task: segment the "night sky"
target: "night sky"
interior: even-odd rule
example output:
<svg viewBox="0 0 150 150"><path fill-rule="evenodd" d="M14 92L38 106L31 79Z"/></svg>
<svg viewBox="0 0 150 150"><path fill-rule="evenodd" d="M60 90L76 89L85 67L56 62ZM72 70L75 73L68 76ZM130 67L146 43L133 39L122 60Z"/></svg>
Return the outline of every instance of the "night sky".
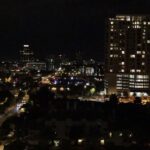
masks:
<svg viewBox="0 0 150 150"><path fill-rule="evenodd" d="M95 58L100 61L104 61L104 46L105 24L105 20L107 17L118 13L123 14L128 13L137 14L150 14L150 0L84 0L21 0L0 0L0 45L0 58L18 58L18 51L20 50L23 43L29 43L37 56L47 56L52 54L65 53L68 55L74 55L75 52L80 51L85 57L90 58Z"/></svg>

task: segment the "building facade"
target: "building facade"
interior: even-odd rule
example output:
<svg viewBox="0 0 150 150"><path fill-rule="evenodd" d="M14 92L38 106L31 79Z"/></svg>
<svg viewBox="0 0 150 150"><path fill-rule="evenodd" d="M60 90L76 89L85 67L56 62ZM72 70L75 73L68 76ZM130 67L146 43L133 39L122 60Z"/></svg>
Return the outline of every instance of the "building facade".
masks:
<svg viewBox="0 0 150 150"><path fill-rule="evenodd" d="M20 50L20 62L24 64L31 62L35 61L34 60L34 54L32 50L31 50L29 45L27 43L25 46L24 44L22 50Z"/></svg>
<svg viewBox="0 0 150 150"><path fill-rule="evenodd" d="M139 95L146 94L150 93L150 79L149 81L150 75L150 39L150 16L128 15L118 15L116 16L108 19L107 24L106 48L106 69L105 74L106 80L108 83L108 94L115 93L127 94L131 94L132 95L133 93Z"/></svg>
<svg viewBox="0 0 150 150"><path fill-rule="evenodd" d="M44 62L29 62L28 64L27 62L25 68L29 70L38 70L36 71L40 70L39 71L48 69L46 67L46 63Z"/></svg>

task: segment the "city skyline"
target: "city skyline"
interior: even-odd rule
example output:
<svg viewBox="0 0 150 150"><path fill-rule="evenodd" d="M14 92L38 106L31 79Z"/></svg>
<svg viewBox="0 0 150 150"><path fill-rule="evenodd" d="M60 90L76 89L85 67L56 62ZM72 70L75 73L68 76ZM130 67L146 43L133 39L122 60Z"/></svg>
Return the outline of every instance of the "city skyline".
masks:
<svg viewBox="0 0 150 150"><path fill-rule="evenodd" d="M31 0L30 2L16 2L18 1L8 3L7 1L3 2L0 8L1 12L1 17L2 21L0 30L1 30L0 38L1 42L1 47L0 58L14 58L18 57L22 44L29 43L37 55L41 55L41 50L43 56L60 51L62 53L68 53L66 54L74 53L77 51L81 51L87 58L91 57L104 62L104 57L105 21L108 17L114 14L135 13L139 13L150 14L149 9L149 0L142 1L138 0L126 1L118 1L111 0L103 2L96 0L91 2L82 0L83 1L57 1L48 1L46 0L42 1L38 0L38 1Z"/></svg>
<svg viewBox="0 0 150 150"><path fill-rule="evenodd" d="M0 150L58 150L100 150L110 150L114 149L123 150L148 150L150 147L150 88L150 32L150 0L107 0L103 1L99 0L32 0L28 1L22 0L13 0L15 1L2 0L0 4L0 16L1 20L0 27Z"/></svg>

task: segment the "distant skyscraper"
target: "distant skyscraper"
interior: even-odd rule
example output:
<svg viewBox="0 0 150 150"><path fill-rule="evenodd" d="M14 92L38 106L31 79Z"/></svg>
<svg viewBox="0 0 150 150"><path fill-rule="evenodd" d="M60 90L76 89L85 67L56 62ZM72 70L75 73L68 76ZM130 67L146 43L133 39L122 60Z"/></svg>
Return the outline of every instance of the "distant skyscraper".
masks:
<svg viewBox="0 0 150 150"><path fill-rule="evenodd" d="M29 45L27 44L25 45L23 45L23 49L21 50L20 51L20 59L21 63L27 64L25 63L27 63L35 61L34 60L34 55L32 50L31 50Z"/></svg>
<svg viewBox="0 0 150 150"><path fill-rule="evenodd" d="M128 93L132 94L136 92L137 94L148 93L150 92L150 85L149 81L150 73L150 16L128 15L118 15L109 19L107 23L106 49L106 70L105 75L106 79L108 82L108 92L109 94L114 93Z"/></svg>

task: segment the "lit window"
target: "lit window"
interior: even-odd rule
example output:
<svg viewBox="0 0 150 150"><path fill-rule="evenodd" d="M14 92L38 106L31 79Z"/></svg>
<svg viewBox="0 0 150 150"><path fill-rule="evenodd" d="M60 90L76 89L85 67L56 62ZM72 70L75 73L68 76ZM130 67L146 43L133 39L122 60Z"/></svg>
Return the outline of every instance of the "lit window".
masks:
<svg viewBox="0 0 150 150"><path fill-rule="evenodd" d="M110 57L112 58L113 56L111 53Z"/></svg>
<svg viewBox="0 0 150 150"><path fill-rule="evenodd" d="M110 47L110 50L113 50L113 47Z"/></svg>
<svg viewBox="0 0 150 150"><path fill-rule="evenodd" d="M123 85L121 84L117 84L118 87Z"/></svg>
<svg viewBox="0 0 150 150"><path fill-rule="evenodd" d="M143 86L135 86L135 88L143 88Z"/></svg>
<svg viewBox="0 0 150 150"><path fill-rule="evenodd" d="M143 61L142 63L143 67L145 64Z"/></svg>
<svg viewBox="0 0 150 150"><path fill-rule="evenodd" d="M137 51L137 54L141 54L141 51Z"/></svg>
<svg viewBox="0 0 150 150"><path fill-rule="evenodd" d="M115 29L111 29L112 33L114 30Z"/></svg>
<svg viewBox="0 0 150 150"><path fill-rule="evenodd" d="M121 65L124 65L125 63L126 62L121 62Z"/></svg>
<svg viewBox="0 0 150 150"><path fill-rule="evenodd" d="M120 52L123 54L125 54L125 51Z"/></svg>
<svg viewBox="0 0 150 150"><path fill-rule="evenodd" d="M113 56L116 58L119 56L116 54Z"/></svg>
<svg viewBox="0 0 150 150"><path fill-rule="evenodd" d="M122 81L117 81L117 83L122 83Z"/></svg>
<svg viewBox="0 0 150 150"><path fill-rule="evenodd" d="M142 58L145 58L145 55L142 55Z"/></svg>
<svg viewBox="0 0 150 150"><path fill-rule="evenodd" d="M119 132L119 136L122 137L123 135L122 131L120 134Z"/></svg>
<svg viewBox="0 0 150 150"><path fill-rule="evenodd" d="M150 43L150 40L147 40L147 43Z"/></svg>
<svg viewBox="0 0 150 150"><path fill-rule="evenodd" d="M130 78L134 78L134 75L130 75Z"/></svg>
<svg viewBox="0 0 150 150"><path fill-rule="evenodd" d="M139 69L137 69L136 72L141 72L141 70Z"/></svg>
<svg viewBox="0 0 150 150"><path fill-rule="evenodd" d="M148 25L150 25L150 22L148 22Z"/></svg>
<svg viewBox="0 0 150 150"><path fill-rule="evenodd" d="M130 55L130 58L135 58L135 55Z"/></svg>
<svg viewBox="0 0 150 150"><path fill-rule="evenodd" d="M137 75L137 79L139 79L148 78L148 75Z"/></svg>
<svg viewBox="0 0 150 150"><path fill-rule="evenodd" d="M146 22L143 22L144 25L146 25Z"/></svg>
<svg viewBox="0 0 150 150"><path fill-rule="evenodd" d="M135 72L135 69L131 69L130 72Z"/></svg>
<svg viewBox="0 0 150 150"><path fill-rule="evenodd" d="M122 74L117 74L117 77L122 77Z"/></svg>
<svg viewBox="0 0 150 150"><path fill-rule="evenodd" d="M130 16L127 16L126 20L129 21L130 21Z"/></svg>
<svg viewBox="0 0 150 150"><path fill-rule="evenodd" d="M124 69L121 69L121 72L124 72Z"/></svg>
<svg viewBox="0 0 150 150"><path fill-rule="evenodd" d="M122 89L122 87L117 87L118 90Z"/></svg>
<svg viewBox="0 0 150 150"><path fill-rule="evenodd" d="M138 25L134 25L136 26L133 26L133 28L142 28Z"/></svg>
<svg viewBox="0 0 150 150"><path fill-rule="evenodd" d="M112 22L111 20L110 24L114 24L113 20Z"/></svg>
<svg viewBox="0 0 150 150"><path fill-rule="evenodd" d="M113 69L110 69L110 72L113 72Z"/></svg>
<svg viewBox="0 0 150 150"><path fill-rule="evenodd" d="M109 132L109 136L111 139L112 135L112 132Z"/></svg>
<svg viewBox="0 0 150 150"><path fill-rule="evenodd" d="M131 77L132 79L135 78L135 75L130 75L130 79Z"/></svg>
<svg viewBox="0 0 150 150"><path fill-rule="evenodd" d="M142 51L143 54L145 54L145 51Z"/></svg>

